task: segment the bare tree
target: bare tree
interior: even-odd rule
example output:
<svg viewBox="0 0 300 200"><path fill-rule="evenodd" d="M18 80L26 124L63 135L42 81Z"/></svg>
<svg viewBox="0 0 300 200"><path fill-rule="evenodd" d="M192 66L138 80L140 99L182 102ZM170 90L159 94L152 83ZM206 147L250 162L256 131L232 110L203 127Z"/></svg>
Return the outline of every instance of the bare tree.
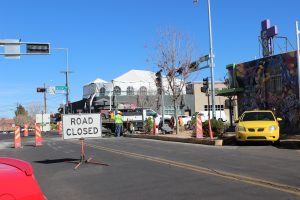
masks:
<svg viewBox="0 0 300 200"><path fill-rule="evenodd" d="M191 62L193 50L192 45L190 41L187 36L174 30L168 30L161 33L156 47L155 48L154 62L162 72L163 75L165 75L168 85L165 90L165 94L170 95L174 107L175 121L178 122L178 113L177 106L179 105L182 93L185 86L188 78L192 71L191 66ZM179 131L179 127L177 124L176 129L176 135Z"/></svg>
<svg viewBox="0 0 300 200"><path fill-rule="evenodd" d="M17 114L19 115L15 116L14 121L15 119L15 124L18 126L24 127L25 124L29 124L31 122L29 117L27 116L29 115L21 114Z"/></svg>
<svg viewBox="0 0 300 200"><path fill-rule="evenodd" d="M34 126L35 122L36 114L38 114L42 113L43 109L43 105L41 103L37 102L34 102L32 103L26 107L27 111L28 111L28 115L30 119L29 122L30 120L30 126Z"/></svg>

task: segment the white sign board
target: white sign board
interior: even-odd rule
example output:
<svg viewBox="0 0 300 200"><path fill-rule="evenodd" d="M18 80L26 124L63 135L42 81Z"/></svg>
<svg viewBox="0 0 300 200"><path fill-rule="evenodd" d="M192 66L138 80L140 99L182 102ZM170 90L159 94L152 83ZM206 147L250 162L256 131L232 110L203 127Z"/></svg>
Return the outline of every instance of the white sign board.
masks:
<svg viewBox="0 0 300 200"><path fill-rule="evenodd" d="M62 118L63 126L63 138L66 139L73 139L88 138L101 137L101 132L102 126L100 114L66 114L68 115L63 115L63 120Z"/></svg>
<svg viewBox="0 0 300 200"><path fill-rule="evenodd" d="M36 114L36 123L40 124L42 132L43 131L50 131L50 114Z"/></svg>

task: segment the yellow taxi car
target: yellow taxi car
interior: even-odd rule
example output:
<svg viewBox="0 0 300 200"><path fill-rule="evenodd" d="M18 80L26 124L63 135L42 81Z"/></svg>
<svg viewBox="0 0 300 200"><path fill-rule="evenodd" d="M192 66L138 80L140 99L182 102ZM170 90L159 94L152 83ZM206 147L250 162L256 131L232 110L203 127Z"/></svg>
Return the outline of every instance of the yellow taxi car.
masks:
<svg viewBox="0 0 300 200"><path fill-rule="evenodd" d="M237 141L270 141L274 143L279 143L280 136L280 132L279 123L277 123L283 119L279 118L276 118L271 110L255 110L251 111L245 111L236 122L237 122L236 128L235 130L236 136L235 136Z"/></svg>

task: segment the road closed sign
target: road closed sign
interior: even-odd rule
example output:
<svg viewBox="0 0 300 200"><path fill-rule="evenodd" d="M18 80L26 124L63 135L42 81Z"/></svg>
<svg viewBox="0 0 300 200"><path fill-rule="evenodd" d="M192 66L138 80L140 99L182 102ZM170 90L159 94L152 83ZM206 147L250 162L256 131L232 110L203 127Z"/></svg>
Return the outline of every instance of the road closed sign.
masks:
<svg viewBox="0 0 300 200"><path fill-rule="evenodd" d="M66 139L73 139L88 138L101 137L101 119L100 114L66 114L68 115L63 115L63 121L62 119L63 125L63 138Z"/></svg>

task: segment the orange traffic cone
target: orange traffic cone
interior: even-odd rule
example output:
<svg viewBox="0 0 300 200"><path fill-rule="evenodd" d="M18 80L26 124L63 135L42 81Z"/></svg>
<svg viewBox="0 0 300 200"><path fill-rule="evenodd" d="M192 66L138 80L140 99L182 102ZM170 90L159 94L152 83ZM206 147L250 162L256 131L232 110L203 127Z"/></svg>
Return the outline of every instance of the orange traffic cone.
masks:
<svg viewBox="0 0 300 200"><path fill-rule="evenodd" d="M196 138L203 138L203 129L202 124L201 115L198 114L196 120Z"/></svg>
<svg viewBox="0 0 300 200"><path fill-rule="evenodd" d="M16 126L14 130L15 137L14 138L14 148L20 148L21 146L21 142L20 127L18 126Z"/></svg>
<svg viewBox="0 0 300 200"><path fill-rule="evenodd" d="M37 124L35 126L35 146L42 146L42 136L40 126L41 125Z"/></svg>
<svg viewBox="0 0 300 200"><path fill-rule="evenodd" d="M58 122L58 134L61 135L62 135L62 121Z"/></svg>
<svg viewBox="0 0 300 200"><path fill-rule="evenodd" d="M27 137L28 135L28 125L26 123L24 126L24 136Z"/></svg>
<svg viewBox="0 0 300 200"><path fill-rule="evenodd" d="M157 134L156 129L155 117L153 120L153 135L156 135Z"/></svg>

